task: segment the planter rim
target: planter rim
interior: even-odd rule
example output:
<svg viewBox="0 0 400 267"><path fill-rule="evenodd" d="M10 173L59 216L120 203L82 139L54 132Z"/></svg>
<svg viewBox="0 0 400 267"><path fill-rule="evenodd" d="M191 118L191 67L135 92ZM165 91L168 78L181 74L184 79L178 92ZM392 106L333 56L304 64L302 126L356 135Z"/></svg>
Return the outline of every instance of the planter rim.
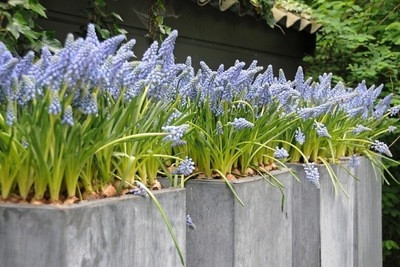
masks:
<svg viewBox="0 0 400 267"><path fill-rule="evenodd" d="M212 179L190 179L186 182L189 183L209 183L220 184L224 184L226 183L225 180L221 179L216 179L210 178ZM231 184L239 184L257 180L264 179L262 176L258 175L252 175L254 176L250 176L237 179L233 181L230 181ZM287 173L290 172L287 170L275 170L270 172L271 174L276 175ZM264 174L267 176L268 176L268 174Z"/></svg>
<svg viewBox="0 0 400 267"><path fill-rule="evenodd" d="M87 201L82 201L74 204L68 205L59 205L49 204L37 205L26 203L12 203L8 202L0 203L0 208L11 208L26 209L49 210L63 211L83 208L90 207L94 207L103 206L119 202L128 201L136 199L143 199L143 197L135 195L127 194L129 195L125 195L105 198ZM160 190L152 191L153 195L163 195L172 192L176 192L185 191L185 188L164 188ZM150 196L147 196L146 199L151 199Z"/></svg>
<svg viewBox="0 0 400 267"><path fill-rule="evenodd" d="M341 157L338 161L338 163L334 163L334 164L330 163L328 164L334 166L342 164L347 164L350 159L350 157ZM302 166L306 163L285 163L289 166L287 167L294 166ZM324 164L318 163L312 163L316 166L321 167L325 166ZM362 159L368 159L364 156L357 156L357 158Z"/></svg>

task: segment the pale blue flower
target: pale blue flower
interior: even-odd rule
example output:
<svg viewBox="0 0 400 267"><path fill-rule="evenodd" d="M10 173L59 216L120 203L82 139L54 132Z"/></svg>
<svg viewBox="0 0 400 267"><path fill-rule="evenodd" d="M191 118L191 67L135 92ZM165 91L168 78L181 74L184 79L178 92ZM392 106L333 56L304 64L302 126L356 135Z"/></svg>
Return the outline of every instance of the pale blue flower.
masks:
<svg viewBox="0 0 400 267"><path fill-rule="evenodd" d="M326 137L331 138L331 136L328 131L325 125L324 124L319 122L315 122L314 125L315 128L317 132L318 136L322 137Z"/></svg>
<svg viewBox="0 0 400 267"><path fill-rule="evenodd" d="M189 228L194 230L195 228L196 230L196 227L194 223L193 224L192 219L189 214L188 216L187 214L186 223L187 227L189 227Z"/></svg>
<svg viewBox="0 0 400 267"><path fill-rule="evenodd" d="M350 157L349 162L349 166L353 168L354 168L360 165L360 161L359 157L356 156L358 155L354 155Z"/></svg>
<svg viewBox="0 0 400 267"><path fill-rule="evenodd" d="M68 106L64 109L63 119L62 117L62 122L63 124L67 124L71 126L75 125L74 124L73 113L72 108L70 105Z"/></svg>
<svg viewBox="0 0 400 267"><path fill-rule="evenodd" d="M222 135L224 131L223 130L223 126L221 122L219 120L216 125L216 135Z"/></svg>
<svg viewBox="0 0 400 267"><path fill-rule="evenodd" d="M305 135L304 134L301 130L302 129L298 128L295 133L295 138L296 142L300 144L301 145L303 145L306 139Z"/></svg>
<svg viewBox="0 0 400 267"><path fill-rule="evenodd" d="M289 155L289 154L286 149L282 148L276 147L274 154L274 157L277 159L284 159L290 156Z"/></svg>
<svg viewBox="0 0 400 267"><path fill-rule="evenodd" d="M307 182L308 181L312 184L318 189L320 189L319 173L318 169L315 165L314 163L310 163L306 164L303 164L306 178Z"/></svg>
<svg viewBox="0 0 400 267"><path fill-rule="evenodd" d="M248 121L244 118L234 118L234 121L232 122L228 122L229 125L233 125L234 129L239 131L242 130L255 127L254 126L254 124Z"/></svg>
<svg viewBox="0 0 400 267"><path fill-rule="evenodd" d="M387 130L388 130L389 133L392 133L396 131L397 129L397 127L395 126L389 126Z"/></svg>
<svg viewBox="0 0 400 267"><path fill-rule="evenodd" d="M195 165L192 159L187 156L186 156L185 160L181 161L177 168L171 173L174 175L182 175L187 176L191 174L195 169Z"/></svg>
<svg viewBox="0 0 400 267"><path fill-rule="evenodd" d="M6 117L6 121L7 125L12 126L14 123L16 119L16 117L14 105L10 100L7 105Z"/></svg>
<svg viewBox="0 0 400 267"><path fill-rule="evenodd" d="M48 109L48 113L54 115L55 115L59 114L62 110L60 101L59 96L59 94L57 90L53 90L55 91L52 91L52 97L50 105Z"/></svg>
<svg viewBox="0 0 400 267"><path fill-rule="evenodd" d="M166 142L170 141L171 142L174 144L175 142L175 144L180 142L183 141L182 138L187 130L188 130L189 126L188 124L182 124L184 125L176 126L166 126L162 127L162 129L163 131L168 133L168 135L163 138L163 141Z"/></svg>
<svg viewBox="0 0 400 267"><path fill-rule="evenodd" d="M377 140L375 140L373 146L372 144L371 148L382 154L384 154L390 157L392 157L392 155L391 151L390 151L388 146L383 142L381 142Z"/></svg>
<svg viewBox="0 0 400 267"><path fill-rule="evenodd" d="M360 124L359 124L355 127L357 128L354 128L352 132L355 134L359 134L365 131L370 131L371 129L364 126Z"/></svg>
<svg viewBox="0 0 400 267"><path fill-rule="evenodd" d="M399 113L400 109L400 105L398 106L392 107L390 110L390 115L393 116L397 115Z"/></svg>

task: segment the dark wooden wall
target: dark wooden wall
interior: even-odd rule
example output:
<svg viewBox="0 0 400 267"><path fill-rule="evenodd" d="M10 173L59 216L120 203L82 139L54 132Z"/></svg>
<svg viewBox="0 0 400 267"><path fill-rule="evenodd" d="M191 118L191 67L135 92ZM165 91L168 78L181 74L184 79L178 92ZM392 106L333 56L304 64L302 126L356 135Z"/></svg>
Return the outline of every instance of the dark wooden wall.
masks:
<svg viewBox="0 0 400 267"><path fill-rule="evenodd" d="M259 64L265 66L272 63L276 71L283 67L289 79L293 75L300 64L305 53L314 50L315 36L305 32L299 32L295 29L277 28L272 29L262 20L258 21L254 18L249 16L241 17L229 11L222 12L210 6L200 7L188 0L175 0L173 5L177 18L167 17L165 24L179 31L179 35L175 50L175 54L178 61L183 62L189 54L192 58L194 66L198 66L199 61L203 60L214 69L221 63L230 66L237 59L244 61L249 65L253 59L258 60ZM87 19L82 11L87 8L87 0L40 0L47 9L48 19L40 21L40 25L47 30L54 30L58 39L63 40L68 32L79 32L79 28L88 23ZM120 26L128 31L128 38L134 38L138 41L134 49L136 55L140 57L152 41L145 36L147 32L146 26L133 11L146 12L146 1L138 0L119 0L117 1L107 1L109 11L117 13L124 19Z"/></svg>

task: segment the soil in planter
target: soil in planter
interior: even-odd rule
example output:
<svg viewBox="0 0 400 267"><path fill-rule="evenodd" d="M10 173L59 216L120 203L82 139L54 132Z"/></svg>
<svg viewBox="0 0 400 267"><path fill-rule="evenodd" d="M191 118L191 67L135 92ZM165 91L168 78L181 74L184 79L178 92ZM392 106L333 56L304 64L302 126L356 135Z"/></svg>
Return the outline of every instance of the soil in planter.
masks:
<svg viewBox="0 0 400 267"><path fill-rule="evenodd" d="M2 199L0 196L0 203L5 203L9 202L19 204L45 205L71 205L83 201L93 201L99 199L107 198L118 197L128 194L132 194L132 190L139 188L135 186L127 186L123 188L120 194L118 194L117 189L119 185L119 181L112 184L108 184L101 192L85 192L81 195L81 199L76 196L71 197L67 197L61 193L58 201L51 201L49 195L46 193L43 199L34 199L34 193L32 190L27 199L24 199L19 196L15 194L11 194L7 199ZM161 190L162 188L161 184L157 180L150 190Z"/></svg>

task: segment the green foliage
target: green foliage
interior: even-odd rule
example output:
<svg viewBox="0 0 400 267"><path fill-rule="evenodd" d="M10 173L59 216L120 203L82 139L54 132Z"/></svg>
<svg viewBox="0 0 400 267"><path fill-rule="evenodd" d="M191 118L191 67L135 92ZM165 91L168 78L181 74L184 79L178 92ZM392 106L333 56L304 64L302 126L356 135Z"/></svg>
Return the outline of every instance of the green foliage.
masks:
<svg viewBox="0 0 400 267"><path fill-rule="evenodd" d="M127 31L119 27L118 23L123 21L122 17L118 14L113 12L109 12L107 8L106 0L88 0L88 8L82 12L87 16L88 21L94 23L97 31L102 39L105 39L115 35L122 34L126 34ZM82 28L86 29L86 23Z"/></svg>
<svg viewBox="0 0 400 267"><path fill-rule="evenodd" d="M383 233L384 237L383 246L384 249L383 254L386 265L390 266L390 262L399 262L400 258L399 259L400 230L400 186L392 186L384 185L383 188L382 202L383 208L383 227L384 231Z"/></svg>
<svg viewBox="0 0 400 267"><path fill-rule="evenodd" d="M276 7L281 8L287 11L298 14L299 15L304 18L309 20L313 18L313 14L312 8L301 1L289 0L277 0L275 4Z"/></svg>
<svg viewBox="0 0 400 267"><path fill-rule="evenodd" d="M399 71L400 67L400 47L399 43L400 29L397 19L400 5L395 5L397 1L382 1L378 0L368 1L328 1L317 0L314 5L316 16L324 25L317 37L317 46L315 56L305 58L306 65L308 73L315 76L321 69L334 74L337 80L346 80L350 86L355 86L361 77L371 83L379 84L383 83L386 89L398 94L400 87Z"/></svg>
<svg viewBox="0 0 400 267"><path fill-rule="evenodd" d="M240 5L242 9L254 11L261 19L265 20L270 27L273 27L275 23L271 10L275 3L275 0L239 0Z"/></svg>
<svg viewBox="0 0 400 267"><path fill-rule="evenodd" d="M148 30L148 34L152 39L156 39L156 38L159 34L161 38L164 35L169 35L171 31L171 27L168 26L164 24L164 17L165 19L167 8L166 10L167 1L165 0L152 0L150 5L149 12Z"/></svg>
<svg viewBox="0 0 400 267"><path fill-rule="evenodd" d="M57 50L60 46L60 42L54 39L53 33L40 30L34 21L39 17L46 18L45 8L40 4L38 0L9 0L8 3L0 3L0 38L11 51L22 54L25 51L31 49L37 51L44 45L48 46L52 51Z"/></svg>

